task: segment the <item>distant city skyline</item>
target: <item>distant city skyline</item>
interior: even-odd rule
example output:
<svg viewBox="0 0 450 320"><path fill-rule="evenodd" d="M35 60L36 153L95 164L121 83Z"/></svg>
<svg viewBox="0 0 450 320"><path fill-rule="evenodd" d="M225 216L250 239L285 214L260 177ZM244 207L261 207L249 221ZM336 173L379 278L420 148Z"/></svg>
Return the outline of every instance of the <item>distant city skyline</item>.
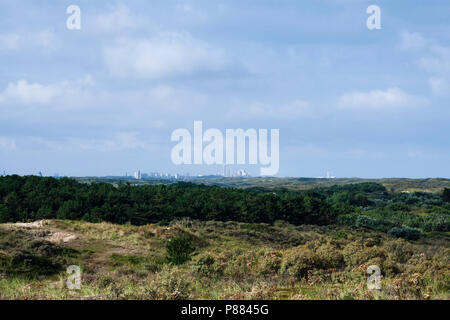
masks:
<svg viewBox="0 0 450 320"><path fill-rule="evenodd" d="M157 172L159 171L144 172L139 169L136 171L130 172L126 172L122 175L117 175L113 174L100 176L98 175L82 175L78 176L64 175L60 175L59 173L45 174L40 171L37 173L30 173L24 175L32 175L44 177L57 177L55 178L64 177L103 177L132 178L137 180L154 179L165 179L184 180L192 178L208 176L234 177L249 178L257 178L261 176L253 176L243 168L236 165L231 166L236 168L230 168L230 166L224 165L222 167L222 172L219 171L215 172L206 172L202 174L192 174L188 172ZM316 176L312 177L304 176L286 176L286 178L302 178L333 179L338 178L327 171L325 176ZM0 176L19 174L12 172L7 172L4 170L0 172ZM343 179L347 177L339 177ZM365 177L357 177L361 179Z"/></svg>
<svg viewBox="0 0 450 320"><path fill-rule="evenodd" d="M174 172L162 172L156 171L146 172L139 170L131 172L126 172L122 175L116 175L112 174L104 176L108 176L123 177L139 179L156 178L173 178L177 179L179 177L190 177L210 175L229 177L248 177L252 176L244 169L237 166L235 166L239 169L233 169L228 166L224 165L223 168L227 168L222 173L218 172L214 172L202 174L191 174L188 172L179 173L181 172L172 173ZM35 173L29 173L24 175L33 175L53 177L67 176L69 175L60 175L60 173L46 174L42 173L42 171ZM23 175L15 172L8 172L4 170L0 171L0 175L4 176L7 175L16 175L14 174Z"/></svg>

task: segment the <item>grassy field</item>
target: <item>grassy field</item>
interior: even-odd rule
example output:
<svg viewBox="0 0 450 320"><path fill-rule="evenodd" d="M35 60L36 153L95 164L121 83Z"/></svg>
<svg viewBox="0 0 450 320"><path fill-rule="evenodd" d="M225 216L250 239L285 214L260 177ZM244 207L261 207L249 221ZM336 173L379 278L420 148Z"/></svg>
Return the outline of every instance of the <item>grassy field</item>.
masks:
<svg viewBox="0 0 450 320"><path fill-rule="evenodd" d="M450 299L450 254L448 233L434 233L414 242L391 237L385 233L359 228L328 226L293 226L281 222L274 225L227 222L202 222L185 220L173 222L168 226L153 225L137 226L62 220L45 220L32 223L0 224L0 299ZM166 247L169 240L181 236L188 238L194 250L188 261L179 265L170 264ZM66 284L68 265L79 265L82 271L81 290L68 290ZM368 290L366 269L370 265L378 265L382 271L381 290Z"/></svg>

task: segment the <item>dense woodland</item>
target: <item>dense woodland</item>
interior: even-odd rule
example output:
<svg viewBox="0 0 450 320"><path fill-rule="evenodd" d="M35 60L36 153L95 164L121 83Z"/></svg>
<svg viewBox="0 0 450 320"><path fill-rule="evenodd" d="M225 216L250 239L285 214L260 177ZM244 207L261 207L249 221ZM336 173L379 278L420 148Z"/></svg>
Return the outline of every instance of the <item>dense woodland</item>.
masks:
<svg viewBox="0 0 450 320"><path fill-rule="evenodd" d="M268 190L261 188L238 189L209 186L183 182L175 185L157 185L133 186L128 183L116 185L105 183L81 183L69 178L60 179L31 176L13 176L0 177L0 222L12 222L54 218L98 222L104 221L122 224L129 223L135 225L154 223L165 224L175 219L186 218L205 220L273 223L279 219L294 225L309 224L321 225L338 224L372 229L411 239L419 237L428 232L450 232L450 188L440 193L427 193L423 192L405 193L388 192L383 185L371 182L336 186L299 191L291 191L286 189Z"/></svg>

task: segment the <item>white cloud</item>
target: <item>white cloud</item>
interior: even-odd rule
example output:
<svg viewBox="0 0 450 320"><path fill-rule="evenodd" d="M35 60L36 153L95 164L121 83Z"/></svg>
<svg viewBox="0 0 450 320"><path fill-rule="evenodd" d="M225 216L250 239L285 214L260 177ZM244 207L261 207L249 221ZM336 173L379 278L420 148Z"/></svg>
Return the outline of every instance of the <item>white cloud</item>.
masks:
<svg viewBox="0 0 450 320"><path fill-rule="evenodd" d="M113 135L113 137L104 139L92 138L93 139L85 138L75 138L71 137L60 140L51 140L39 137L31 137L31 141L34 143L49 149L62 151L66 150L77 151L86 151L88 150L104 152L112 152L130 150L140 150L155 151L158 147L148 141L140 139L137 132L118 132Z"/></svg>
<svg viewBox="0 0 450 320"><path fill-rule="evenodd" d="M93 81L92 77L89 75L85 77L74 81L63 81L58 83L45 85L38 83L30 83L26 80L19 80L16 82L10 82L4 90L0 94L0 104L24 104L22 105L46 104L51 103L56 97L63 96L72 95L78 92L80 88L92 85Z"/></svg>
<svg viewBox="0 0 450 320"><path fill-rule="evenodd" d="M202 10L197 7L195 7L190 3L180 3L175 6L176 10L180 11L184 16L188 16L191 18L196 20L197 22L200 21L207 19L208 16L206 12Z"/></svg>
<svg viewBox="0 0 450 320"><path fill-rule="evenodd" d="M193 9L191 4L187 3L182 3L184 4L177 4L176 7L177 9L188 13L191 12L192 12Z"/></svg>
<svg viewBox="0 0 450 320"><path fill-rule="evenodd" d="M442 46L436 39L423 37L421 34L412 32L404 32L400 34L401 39L400 48L406 51L414 51L420 55L417 62L420 68L431 73L441 74L450 72L450 47Z"/></svg>
<svg viewBox="0 0 450 320"><path fill-rule="evenodd" d="M0 110L3 114L4 121L18 121L54 125L59 126L63 123L69 125L85 124L94 125L117 126L121 128L160 128L168 126L165 120L177 121L196 114L202 116L211 110L211 103L208 95L190 89L183 86L176 86L161 84L149 87L113 90L107 89L97 86L90 75L79 79L62 81L54 83L35 83L28 80L21 80L9 83L4 88L0 88Z"/></svg>
<svg viewBox="0 0 450 320"><path fill-rule="evenodd" d="M186 33L161 33L154 37L149 39L122 39L114 46L108 47L103 50L103 55L106 65L112 74L119 76L135 76L141 78L158 78L176 76L191 75L197 72L216 72L222 70L227 63L225 54L220 50L212 47L205 43L195 39Z"/></svg>
<svg viewBox="0 0 450 320"><path fill-rule="evenodd" d="M161 85L151 89L150 92L152 96L158 99L166 99L171 97L175 94L175 90L172 87L164 85Z"/></svg>
<svg viewBox="0 0 450 320"><path fill-rule="evenodd" d="M55 45L57 40L55 35L53 31L46 30L38 32L33 38L35 39L36 44L44 48L53 48Z"/></svg>
<svg viewBox="0 0 450 320"><path fill-rule="evenodd" d="M372 110L381 109L392 109L412 107L418 107L428 105L429 101L425 98L409 94L398 88L389 88L386 90L375 90L364 92L356 91L344 94L338 99L338 107L345 109L374 109Z"/></svg>
<svg viewBox="0 0 450 320"><path fill-rule="evenodd" d="M25 32L19 31L14 33L0 34L0 50L13 50L15 51L27 48L35 47L40 49L51 50L55 48L57 43L57 38L54 32L50 30L41 30L34 32Z"/></svg>
<svg viewBox="0 0 450 320"><path fill-rule="evenodd" d="M429 51L426 56L419 59L419 66L428 72L433 73L439 74L446 73L450 73L450 48L439 46L433 46Z"/></svg>
<svg viewBox="0 0 450 320"><path fill-rule="evenodd" d="M405 50L413 50L420 49L426 46L429 41L426 40L422 35L418 33L408 32L402 32L400 36L401 36L401 42L400 47Z"/></svg>
<svg viewBox="0 0 450 320"><path fill-rule="evenodd" d="M421 34L405 32L401 34L402 43L400 47L405 50L414 50L420 55L417 59L417 63L420 68L426 72L430 73L431 75L428 81L433 95L438 96L448 95L450 91L450 85L449 81L450 77L450 47L443 46L435 39L424 38Z"/></svg>
<svg viewBox="0 0 450 320"><path fill-rule="evenodd" d="M310 116L313 114L311 106L309 102L302 100L296 100L290 103L278 106L260 103L254 103L247 105L243 105L241 104L233 106L230 110L228 114L228 118L263 118L280 119L285 120L302 118L306 116Z"/></svg>
<svg viewBox="0 0 450 320"><path fill-rule="evenodd" d="M116 32L120 30L128 29L132 29L136 28L139 24L140 18L135 15L133 15L127 6L123 4L116 4L113 6L111 6L109 11L105 13L96 16L92 27L93 31L100 32Z"/></svg>
<svg viewBox="0 0 450 320"><path fill-rule="evenodd" d="M20 80L16 83L9 83L7 87L0 95L0 103L17 103L30 104L34 103L41 104L50 102L53 98L60 94L60 90L56 86L52 85L42 85L38 83L29 83L25 80Z"/></svg>
<svg viewBox="0 0 450 320"><path fill-rule="evenodd" d="M9 151L17 149L16 143L14 139L9 137L1 136L0 137L0 152L3 151Z"/></svg>
<svg viewBox="0 0 450 320"><path fill-rule="evenodd" d="M442 96L449 95L450 93L450 83L447 78L441 77L432 77L429 79L429 83L431 87L433 95Z"/></svg>
<svg viewBox="0 0 450 320"><path fill-rule="evenodd" d="M19 48L21 39L19 35L17 34L0 34L0 49L15 50Z"/></svg>
<svg viewBox="0 0 450 320"><path fill-rule="evenodd" d="M121 132L116 134L116 138L114 142L115 146L119 149L152 149L152 146L147 142L139 139L138 137L138 133L136 132Z"/></svg>

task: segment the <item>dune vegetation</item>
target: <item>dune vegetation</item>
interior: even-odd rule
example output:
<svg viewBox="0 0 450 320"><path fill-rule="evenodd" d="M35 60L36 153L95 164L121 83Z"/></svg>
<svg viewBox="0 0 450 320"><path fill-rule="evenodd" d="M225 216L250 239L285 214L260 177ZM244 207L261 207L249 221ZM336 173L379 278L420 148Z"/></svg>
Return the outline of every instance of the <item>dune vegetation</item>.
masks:
<svg viewBox="0 0 450 320"><path fill-rule="evenodd" d="M247 190L190 184L170 186L115 186L105 183L82 184L72 180L31 177L5 177L0 179L0 273L0 299L450 299L450 222L449 189L442 188L435 192L392 192L374 182L323 187L302 191L281 190L274 192L259 188ZM81 274L81 289L69 289L67 268L72 265L80 266ZM367 267L377 265L381 271L381 289L369 289Z"/></svg>

